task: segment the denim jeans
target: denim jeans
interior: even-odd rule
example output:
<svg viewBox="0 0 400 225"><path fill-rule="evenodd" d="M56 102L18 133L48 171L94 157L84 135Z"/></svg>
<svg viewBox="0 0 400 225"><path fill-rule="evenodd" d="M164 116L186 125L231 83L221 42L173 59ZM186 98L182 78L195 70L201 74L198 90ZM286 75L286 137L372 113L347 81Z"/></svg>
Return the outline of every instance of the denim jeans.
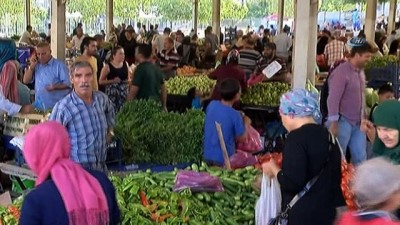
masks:
<svg viewBox="0 0 400 225"><path fill-rule="evenodd" d="M338 123L337 138L341 147L344 152L342 153L345 155L348 148L350 149L351 156L351 160L354 165L358 165L367 159L367 143L366 134L360 130L360 124L353 125L348 122L342 115L339 119ZM330 127L330 122L327 122L327 126Z"/></svg>

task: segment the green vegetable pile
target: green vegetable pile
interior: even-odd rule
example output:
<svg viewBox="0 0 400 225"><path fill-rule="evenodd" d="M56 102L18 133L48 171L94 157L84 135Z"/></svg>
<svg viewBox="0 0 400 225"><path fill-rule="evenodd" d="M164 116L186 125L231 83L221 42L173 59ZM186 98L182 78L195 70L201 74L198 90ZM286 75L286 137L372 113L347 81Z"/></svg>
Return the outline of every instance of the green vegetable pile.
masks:
<svg viewBox="0 0 400 225"><path fill-rule="evenodd" d="M373 90L372 88L366 88L365 91L366 106L370 108L372 108L375 103L378 103L379 99L378 92Z"/></svg>
<svg viewBox="0 0 400 225"><path fill-rule="evenodd" d="M176 193L172 191L177 170L171 172L151 173L150 171L127 175L126 177L110 176L116 188L118 203L120 207L122 216L122 224L137 224L144 225L161 224L170 225L174 224L185 225L241 225L254 224L254 207L259 194L253 190L252 185L259 171L253 167L248 167L233 171L229 171L218 168L208 168L203 162L200 168L195 164L190 169L210 172L210 174L219 177L224 187L224 192L208 193L203 192L197 193L192 193L187 189L179 193Z"/></svg>
<svg viewBox="0 0 400 225"><path fill-rule="evenodd" d="M168 94L177 95L186 95L190 88L195 87L202 92L204 96L210 96L212 90L216 82L215 81L210 79L207 76L204 75L200 76L176 76L173 78L168 80L166 83Z"/></svg>
<svg viewBox="0 0 400 225"><path fill-rule="evenodd" d="M266 83L260 83L254 86L248 88L246 93L245 93L241 96L241 100L243 104L260 106L278 106L280 103L280 97L285 93L290 90L290 88L289 84L280 82L270 82Z"/></svg>
<svg viewBox="0 0 400 225"><path fill-rule="evenodd" d="M372 59L366 64L365 69L366 70L368 70L374 68L383 68L391 64L395 64L398 61L396 56L390 55L386 55L384 56L376 56L372 57Z"/></svg>
<svg viewBox="0 0 400 225"><path fill-rule="evenodd" d="M205 116L203 112L199 110L190 110L182 114L170 112L168 113L161 111L161 104L154 100L137 100L126 103L117 115L115 130L116 135L122 142L124 161L128 163L151 163L169 165L186 162L198 162L202 160L203 140L203 131Z"/></svg>
<svg viewBox="0 0 400 225"><path fill-rule="evenodd" d="M18 224L21 212L20 212L23 201L23 196L20 197L13 201L13 204L7 207L0 206L0 225L16 225Z"/></svg>

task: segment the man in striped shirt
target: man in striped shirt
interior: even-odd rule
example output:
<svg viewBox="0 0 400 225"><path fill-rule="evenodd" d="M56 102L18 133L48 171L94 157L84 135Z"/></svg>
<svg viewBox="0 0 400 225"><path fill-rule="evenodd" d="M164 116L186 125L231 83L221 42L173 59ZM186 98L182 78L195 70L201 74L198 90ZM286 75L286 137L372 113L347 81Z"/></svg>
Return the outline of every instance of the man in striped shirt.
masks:
<svg viewBox="0 0 400 225"><path fill-rule="evenodd" d="M255 72L258 62L262 59L262 55L257 51L254 49L255 45L255 40L250 36L246 36L244 41L244 45L243 46L244 48L239 51L240 57L239 61L239 65L246 73L246 79L248 80L250 76L253 72Z"/></svg>
<svg viewBox="0 0 400 225"><path fill-rule="evenodd" d="M327 59L327 63L330 68L335 62L336 62L344 58L345 48L345 44L341 41L337 39L341 36L339 34L335 32L335 33L334 37L331 37L331 41L326 45L324 52L325 58Z"/></svg>
<svg viewBox="0 0 400 225"><path fill-rule="evenodd" d="M164 72L164 76L166 80L176 75L176 71L178 67L180 59L180 57L174 47L174 40L169 37L165 39L164 44L164 48L158 55L159 62L161 70Z"/></svg>
<svg viewBox="0 0 400 225"><path fill-rule="evenodd" d="M115 116L112 104L108 97L104 93L97 91L93 91L92 82L95 76L91 65L85 61L73 63L71 70L71 80L73 84L74 90L58 102L53 109L50 119L58 122L65 126L68 131L71 143L71 159L80 164L86 169L97 170L107 172L106 162L107 150L106 146L107 142L111 141L112 134L112 129L115 124Z"/></svg>

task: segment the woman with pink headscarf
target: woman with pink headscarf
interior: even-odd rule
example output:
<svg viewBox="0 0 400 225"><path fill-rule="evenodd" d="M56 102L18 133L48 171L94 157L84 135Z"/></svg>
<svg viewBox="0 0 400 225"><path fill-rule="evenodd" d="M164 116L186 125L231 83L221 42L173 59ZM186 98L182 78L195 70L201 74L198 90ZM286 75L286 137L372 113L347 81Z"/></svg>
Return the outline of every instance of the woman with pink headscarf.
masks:
<svg viewBox="0 0 400 225"><path fill-rule="evenodd" d="M78 164L70 160L70 143L67 131L60 123L48 121L38 125L30 129L26 136L24 148L23 152L28 165L37 176L36 183L36 188L27 195L23 203L21 212L20 225L55 225L115 225L120 223L120 212L116 200L114 187L105 174L95 171L86 171Z"/></svg>

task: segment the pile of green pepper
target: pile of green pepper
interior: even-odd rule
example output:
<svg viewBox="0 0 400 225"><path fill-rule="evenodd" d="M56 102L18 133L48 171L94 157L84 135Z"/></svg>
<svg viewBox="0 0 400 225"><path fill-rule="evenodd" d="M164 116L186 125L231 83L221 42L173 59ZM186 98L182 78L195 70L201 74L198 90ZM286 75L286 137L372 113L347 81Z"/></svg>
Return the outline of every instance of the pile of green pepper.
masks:
<svg viewBox="0 0 400 225"><path fill-rule="evenodd" d="M204 113L198 110L189 110L183 114L175 113L171 112L167 113L162 111L161 103L153 100L136 100L125 104L121 111L117 114L115 130L116 136L122 141L124 160L127 163L151 163L168 165L186 162L201 162L203 145L203 130L205 117Z"/></svg>

